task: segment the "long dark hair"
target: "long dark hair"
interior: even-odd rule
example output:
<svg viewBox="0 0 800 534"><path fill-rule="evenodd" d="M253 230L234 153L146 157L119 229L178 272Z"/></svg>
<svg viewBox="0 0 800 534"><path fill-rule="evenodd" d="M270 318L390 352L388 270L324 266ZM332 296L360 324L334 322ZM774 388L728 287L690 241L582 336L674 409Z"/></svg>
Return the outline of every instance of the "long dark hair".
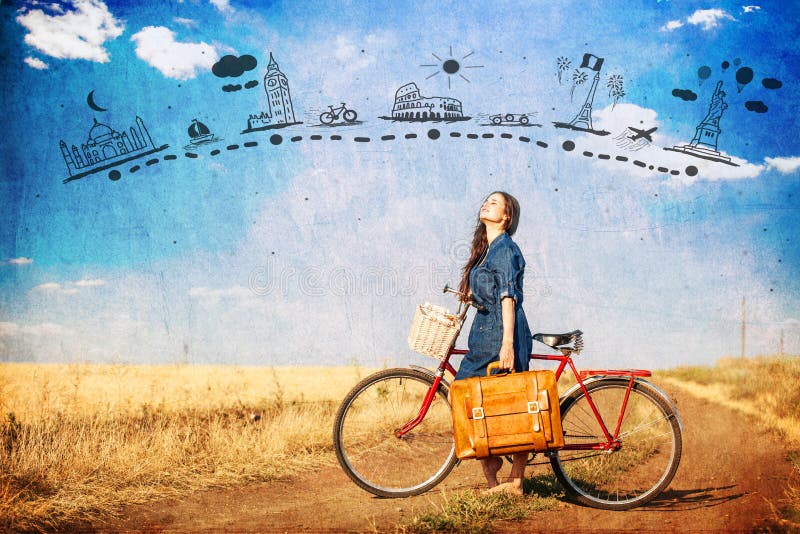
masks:
<svg viewBox="0 0 800 534"><path fill-rule="evenodd" d="M480 210L477 223L473 235L470 256L462 271L462 278L459 285L459 290L463 295L464 300L470 292L469 277L470 272L481 260L488 247L486 228L485 224L480 219ZM510 236L514 234L517 228L519 221L520 208L517 199L508 193L501 191L494 191L485 198L488 199L491 195L496 193L502 195L505 201L505 215L508 217L505 229L506 233Z"/></svg>

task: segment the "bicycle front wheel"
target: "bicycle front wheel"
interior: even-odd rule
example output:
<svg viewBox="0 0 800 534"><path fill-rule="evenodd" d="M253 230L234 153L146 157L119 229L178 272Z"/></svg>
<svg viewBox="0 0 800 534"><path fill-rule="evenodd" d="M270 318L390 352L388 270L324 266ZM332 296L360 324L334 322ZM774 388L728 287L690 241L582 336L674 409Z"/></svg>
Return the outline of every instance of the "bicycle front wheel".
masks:
<svg viewBox="0 0 800 534"><path fill-rule="evenodd" d="M629 379L608 377L589 383L586 388L608 431L613 435L621 414L622 420L618 436L620 447L616 450L560 450L552 454L550 459L555 475L567 491L580 503L597 508L615 510L629 509L649 502L669 485L679 465L682 448L680 421L670 401L656 388L644 381L635 382L628 398L624 414L622 410L629 383ZM584 392L578 389L561 401L561 414L566 448L607 443L606 439Z"/></svg>
<svg viewBox="0 0 800 534"><path fill-rule="evenodd" d="M359 382L346 396L336 415L333 436L337 458L344 471L357 485L369 492L382 497L404 497L420 494L432 488L446 477L457 462L454 448L451 413L445 385L440 385L423 420L409 432L401 436L396 435L396 430L416 418L434 381L433 377L421 371L396 368L378 372Z"/></svg>

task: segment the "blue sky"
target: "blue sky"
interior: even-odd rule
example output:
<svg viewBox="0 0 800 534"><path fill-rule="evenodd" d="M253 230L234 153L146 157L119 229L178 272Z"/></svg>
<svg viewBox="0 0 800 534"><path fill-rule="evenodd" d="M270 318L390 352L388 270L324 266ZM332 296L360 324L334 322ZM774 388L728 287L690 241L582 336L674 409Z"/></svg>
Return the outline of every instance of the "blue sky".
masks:
<svg viewBox="0 0 800 534"><path fill-rule="evenodd" d="M785 352L800 353L800 213L800 134L794 104L798 99L798 6L778 3L640 1L613 8L609 2L483 2L465 3L176 1L131 3L91 1L1 3L2 102L7 135L0 164L0 361L190 362L271 365L427 362L407 349L405 339L416 302L454 303L439 293L444 282L456 283L478 206L487 193L502 188L518 196L524 213L516 239L527 259L525 308L534 331L585 330L587 364L661 368L713 360L740 352L741 302L747 300L747 354ZM71 182L58 143L82 144L95 121L126 131L141 116L161 153L117 166L119 180L110 180L108 169ZM386 122L398 87L415 81L423 95L458 98L470 120L451 124ZM243 134L249 115L267 109L263 81L271 52L289 81L298 126ZM728 107L720 120L719 148L737 167L663 149L688 143L706 113L717 81L722 81ZM605 58L592 112L595 129L610 131L607 137L553 127L575 117L592 81L573 87L572 77L586 52ZM255 56L258 66L236 78L217 78L210 69L223 55ZM186 158L187 128L195 118L208 125L220 141L194 149L198 158ZM320 126L319 113L341 102L358 111L359 124L333 127ZM530 113L537 126L489 126L489 114ZM655 129L652 142L635 151L623 146L629 127ZM606 84L612 74L623 78L625 94L615 103ZM459 61L460 71L452 76L437 65L450 57ZM737 70L750 67L753 80L737 89ZM227 93L221 87L253 80L259 85ZM559 84L557 58L572 61ZM673 97L673 89L693 92L694 101ZM746 102L760 102L767 112L749 111ZM702 65L712 70L707 79L697 76Z"/></svg>

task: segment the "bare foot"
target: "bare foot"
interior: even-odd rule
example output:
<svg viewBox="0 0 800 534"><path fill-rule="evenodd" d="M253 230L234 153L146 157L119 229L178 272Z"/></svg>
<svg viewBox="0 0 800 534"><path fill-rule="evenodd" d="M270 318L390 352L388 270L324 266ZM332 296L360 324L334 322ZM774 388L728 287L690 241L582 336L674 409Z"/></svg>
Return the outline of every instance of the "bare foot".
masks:
<svg viewBox="0 0 800 534"><path fill-rule="evenodd" d="M502 483L488 489L485 493L498 493L500 492L518 495L523 495L523 491L522 487L521 480L513 480L513 481Z"/></svg>
<svg viewBox="0 0 800 534"><path fill-rule="evenodd" d="M493 488L498 486L497 474L502 467L503 462L502 458L496 457L489 457L481 461L484 474L487 480L489 488Z"/></svg>

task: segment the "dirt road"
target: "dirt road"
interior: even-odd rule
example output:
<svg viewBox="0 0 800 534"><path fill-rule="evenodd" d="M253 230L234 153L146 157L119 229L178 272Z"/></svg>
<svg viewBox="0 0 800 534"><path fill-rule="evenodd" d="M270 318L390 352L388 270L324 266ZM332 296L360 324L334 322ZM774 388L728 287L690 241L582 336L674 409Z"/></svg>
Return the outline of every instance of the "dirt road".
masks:
<svg viewBox="0 0 800 534"><path fill-rule="evenodd" d="M683 456L677 475L666 492L646 507L625 512L607 512L563 502L557 509L538 513L523 522L496 523L496 531L521 532L647 531L662 532L750 532L762 529L776 518L773 506L780 506L791 470L786 458L787 448L778 436L764 431L754 420L728 409L696 398L680 390L665 388L676 400L685 425ZM407 499L378 499L357 488L338 467L325 467L293 479L244 488L206 491L180 500L153 503L126 509L124 519L93 527L102 532L137 531L155 532L219 531L280 532L393 530L395 525L409 521L415 514L434 509L441 500L443 492L481 487L482 477L476 462L465 462L454 470L445 482L427 494Z"/></svg>

